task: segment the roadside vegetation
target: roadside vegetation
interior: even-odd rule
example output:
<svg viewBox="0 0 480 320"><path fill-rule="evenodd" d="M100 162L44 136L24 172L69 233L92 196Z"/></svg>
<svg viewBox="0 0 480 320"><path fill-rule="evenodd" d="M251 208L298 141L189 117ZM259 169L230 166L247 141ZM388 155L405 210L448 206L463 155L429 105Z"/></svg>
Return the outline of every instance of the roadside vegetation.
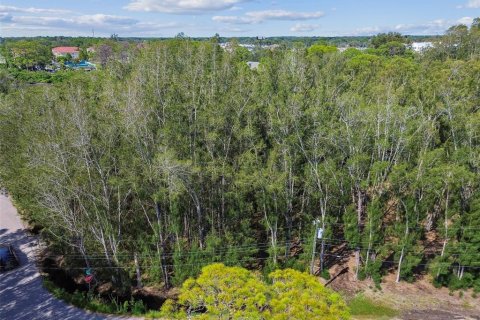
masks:
<svg viewBox="0 0 480 320"><path fill-rule="evenodd" d="M308 272L329 277L327 270L354 255L353 277L359 280L371 278L379 287L386 273L395 273L397 281L413 282L419 274L430 274L434 285L480 292L480 19L476 18L471 26L454 26L430 49L418 55L408 48L408 39L398 34L381 34L371 39L369 49L340 51L323 41L307 47L300 43L261 51L259 69L251 70L245 62L252 57L242 46L223 51L215 37L207 41L197 41L184 37L148 43L143 46L117 44L120 51L97 50L106 54L98 71L69 76L48 86L27 86L10 78L8 72L0 73L0 181L7 187L27 219L42 228L41 234L54 256L62 256L63 268L73 277L85 277L90 269L99 283L110 282L117 295L130 295L133 286L187 287L198 295L188 297L185 289L176 301L167 302L174 312L186 312L183 307L210 312L235 312L235 296L227 311L211 303L210 293L202 293L202 275L221 262L244 279L258 286L258 297L241 305L242 312L290 313L273 299L280 284L322 291L305 274L299 273L300 283L284 283L282 272ZM290 317L299 317L293 308Z"/></svg>
<svg viewBox="0 0 480 320"><path fill-rule="evenodd" d="M56 285L48 279L44 279L43 284L46 289L52 293L55 298L62 300L77 307L100 313L111 314L131 314L139 316L146 312L146 308L141 300L133 300L133 299L121 302L114 298L113 297L109 300L96 295L91 292L77 291L70 293L64 289Z"/></svg>

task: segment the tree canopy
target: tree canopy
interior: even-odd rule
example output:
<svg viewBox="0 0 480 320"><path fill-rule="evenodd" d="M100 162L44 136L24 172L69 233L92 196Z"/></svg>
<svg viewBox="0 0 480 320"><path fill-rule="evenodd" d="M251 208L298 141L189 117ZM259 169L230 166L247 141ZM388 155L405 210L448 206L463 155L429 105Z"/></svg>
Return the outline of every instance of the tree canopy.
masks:
<svg viewBox="0 0 480 320"><path fill-rule="evenodd" d="M373 278L379 286L384 275L394 271L397 281L413 281L418 274L430 273L435 284L480 289L480 260L478 244L480 184L480 73L478 19L472 27L454 27L430 50L418 55L400 45L399 35L381 35L374 41L377 48L364 51L353 49L342 52L311 48L300 45L263 50L258 69L251 70L245 62L249 55L243 50L224 50L214 41L196 41L184 36L138 46L110 40L97 53L105 67L95 72L79 74L51 86L27 86L11 82L6 74L1 74L0 125L0 178L28 219L43 228L42 234L58 254L63 254L72 274L86 266L98 270L98 277L121 289L127 287L138 269L145 283L160 283L166 287L182 284L187 278L198 276L204 266L218 262L268 273L280 267L320 273L343 261L354 258L356 278ZM236 280L257 283L248 273ZM314 240L315 228L322 228L324 237ZM390 52L381 47L398 41ZM333 254L340 247L345 249L341 258ZM199 282L189 282L195 288L200 288Z"/></svg>

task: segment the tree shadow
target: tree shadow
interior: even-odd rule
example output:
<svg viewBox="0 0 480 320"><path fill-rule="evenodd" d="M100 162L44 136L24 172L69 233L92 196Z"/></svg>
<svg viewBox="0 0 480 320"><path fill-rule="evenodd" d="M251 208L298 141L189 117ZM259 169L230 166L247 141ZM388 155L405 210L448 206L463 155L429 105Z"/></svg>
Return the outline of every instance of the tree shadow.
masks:
<svg viewBox="0 0 480 320"><path fill-rule="evenodd" d="M20 261L20 266L14 269L0 274L0 319L30 320L35 319L108 319L122 318L125 319L124 317L117 317L92 313L67 304L62 301L57 299L43 287L42 278L38 271L35 261L37 238L20 229L13 232L8 232L3 229L0 238L0 243L6 243L11 244L14 248Z"/></svg>

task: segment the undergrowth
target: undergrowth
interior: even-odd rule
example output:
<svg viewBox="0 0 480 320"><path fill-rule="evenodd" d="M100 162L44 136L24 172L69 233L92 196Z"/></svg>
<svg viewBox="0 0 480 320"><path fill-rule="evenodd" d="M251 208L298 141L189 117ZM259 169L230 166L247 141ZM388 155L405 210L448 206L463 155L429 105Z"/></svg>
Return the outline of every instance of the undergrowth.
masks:
<svg viewBox="0 0 480 320"><path fill-rule="evenodd" d="M146 312L146 308L141 300L136 300L132 299L122 303L112 299L108 301L100 297L100 296L89 293L78 291L73 292L75 293L70 293L62 288L58 287L51 281L44 278L43 283L44 287L55 297L77 307L100 313L117 314L126 314L141 315Z"/></svg>

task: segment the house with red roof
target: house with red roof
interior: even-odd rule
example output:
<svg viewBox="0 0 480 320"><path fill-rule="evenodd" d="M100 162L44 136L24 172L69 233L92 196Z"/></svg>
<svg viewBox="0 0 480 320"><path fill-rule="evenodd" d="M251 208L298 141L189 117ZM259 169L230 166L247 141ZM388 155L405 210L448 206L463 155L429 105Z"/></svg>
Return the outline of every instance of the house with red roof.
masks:
<svg viewBox="0 0 480 320"><path fill-rule="evenodd" d="M81 50L77 47L56 47L52 49L52 54L56 57L54 58L64 57L68 55L66 54L70 54L73 59L78 59L80 51Z"/></svg>

